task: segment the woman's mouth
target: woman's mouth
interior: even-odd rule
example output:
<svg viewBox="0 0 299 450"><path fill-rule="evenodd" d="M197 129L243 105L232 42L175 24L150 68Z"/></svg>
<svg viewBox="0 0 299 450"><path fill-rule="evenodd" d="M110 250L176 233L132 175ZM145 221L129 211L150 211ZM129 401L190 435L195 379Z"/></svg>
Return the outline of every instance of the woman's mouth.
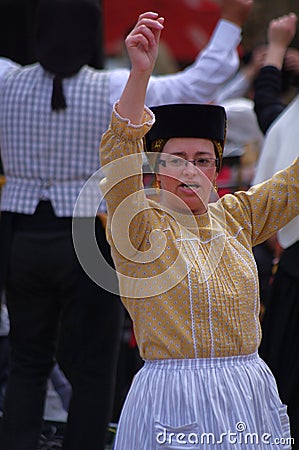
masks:
<svg viewBox="0 0 299 450"><path fill-rule="evenodd" d="M193 193L198 189L199 189L200 185L199 185L195 183L183 183L179 185L179 188L186 192Z"/></svg>

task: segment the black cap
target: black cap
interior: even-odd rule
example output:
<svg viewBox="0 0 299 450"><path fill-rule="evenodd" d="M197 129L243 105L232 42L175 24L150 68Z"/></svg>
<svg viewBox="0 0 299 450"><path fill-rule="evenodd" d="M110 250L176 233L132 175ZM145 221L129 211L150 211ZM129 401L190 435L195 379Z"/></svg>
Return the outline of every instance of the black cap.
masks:
<svg viewBox="0 0 299 450"><path fill-rule="evenodd" d="M159 139L165 140L178 137L189 137L207 139L220 143L221 149L218 148L219 158L222 159L223 150L225 141L227 122L225 109L221 106L205 104L168 104L149 108L155 115L156 121L145 137L146 151L155 151L152 147L152 143Z"/></svg>

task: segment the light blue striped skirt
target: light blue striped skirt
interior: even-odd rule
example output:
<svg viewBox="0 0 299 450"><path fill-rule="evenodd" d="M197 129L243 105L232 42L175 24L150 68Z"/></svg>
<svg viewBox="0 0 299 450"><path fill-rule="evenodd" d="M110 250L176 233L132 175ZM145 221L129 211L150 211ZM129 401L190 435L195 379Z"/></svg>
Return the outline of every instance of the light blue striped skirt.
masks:
<svg viewBox="0 0 299 450"><path fill-rule="evenodd" d="M256 353L246 356L204 359L165 360L147 361L135 377L123 408L119 423L113 450L174 450L193 449L210 450L215 449L224 450L291 449L289 421L285 406L281 403L274 378L268 367Z"/></svg>

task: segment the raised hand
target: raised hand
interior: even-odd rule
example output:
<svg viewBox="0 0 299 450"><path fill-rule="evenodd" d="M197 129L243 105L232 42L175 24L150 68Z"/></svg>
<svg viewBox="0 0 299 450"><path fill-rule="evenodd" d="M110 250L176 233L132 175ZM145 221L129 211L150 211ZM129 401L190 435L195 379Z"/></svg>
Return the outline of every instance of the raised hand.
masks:
<svg viewBox="0 0 299 450"><path fill-rule="evenodd" d="M159 43L161 31L163 28L164 18L160 17L157 13L151 12L147 12L140 15L136 24L132 31L130 32L125 41L126 46L133 70L142 73L146 72L151 74L154 68L157 59Z"/></svg>
<svg viewBox="0 0 299 450"><path fill-rule="evenodd" d="M285 56L286 51L288 47L295 35L296 31L297 17L295 13L291 13L272 20L270 22L267 29L268 44L268 48L266 57L263 65L272 65L276 67L281 70Z"/></svg>
<svg viewBox="0 0 299 450"><path fill-rule="evenodd" d="M291 12L291 13L282 16L277 18L270 21L267 32L268 39L269 45L271 43L285 47L288 47L295 35L296 31L297 18L296 14Z"/></svg>
<svg viewBox="0 0 299 450"><path fill-rule="evenodd" d="M130 75L117 107L118 112L124 117L129 119L134 124L138 124L142 122L146 92L149 79L153 71L158 53L159 44L161 32L163 28L164 18L160 17L157 13L151 12L147 12L140 15L136 25L126 38L125 43L131 63L131 68Z"/></svg>

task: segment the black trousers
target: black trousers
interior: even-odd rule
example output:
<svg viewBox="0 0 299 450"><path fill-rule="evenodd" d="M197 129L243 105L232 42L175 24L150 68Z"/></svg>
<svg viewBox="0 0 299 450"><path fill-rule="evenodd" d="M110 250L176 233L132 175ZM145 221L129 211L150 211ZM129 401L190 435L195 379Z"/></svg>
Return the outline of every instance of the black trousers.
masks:
<svg viewBox="0 0 299 450"><path fill-rule="evenodd" d="M34 217L18 215L15 220L8 274L6 293L10 320L11 366L5 401L0 448L4 450L36 450L41 428L47 381L56 356L60 365L72 385L72 395L63 449L68 450L103 450L107 426L111 416L116 369L124 311L119 297L104 290L91 280L81 267L73 247L71 228L71 218L59 219L55 217L50 205L45 202L40 205ZM96 230L97 240L101 250L112 265L109 249L101 222L96 220Z"/></svg>

